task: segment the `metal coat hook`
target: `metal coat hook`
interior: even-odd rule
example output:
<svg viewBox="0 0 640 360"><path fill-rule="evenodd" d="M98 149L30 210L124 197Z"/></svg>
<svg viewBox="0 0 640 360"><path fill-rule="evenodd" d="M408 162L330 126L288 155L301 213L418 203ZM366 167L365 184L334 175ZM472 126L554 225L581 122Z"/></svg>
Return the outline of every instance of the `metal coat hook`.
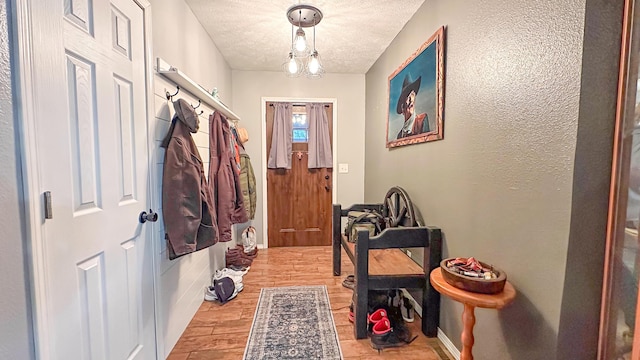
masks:
<svg viewBox="0 0 640 360"><path fill-rule="evenodd" d="M180 86L179 85L175 87L177 87L177 88L176 92L174 94L170 94L167 90L165 94L167 99L168 100L172 100L172 97L177 95L178 94L180 90Z"/></svg>
<svg viewBox="0 0 640 360"><path fill-rule="evenodd" d="M198 115L202 115L204 112L202 109L198 114Z"/></svg>
<svg viewBox="0 0 640 360"><path fill-rule="evenodd" d="M200 108L201 102L200 98L198 101L198 105L194 107L195 106L191 105L193 109L197 109L199 106Z"/></svg>

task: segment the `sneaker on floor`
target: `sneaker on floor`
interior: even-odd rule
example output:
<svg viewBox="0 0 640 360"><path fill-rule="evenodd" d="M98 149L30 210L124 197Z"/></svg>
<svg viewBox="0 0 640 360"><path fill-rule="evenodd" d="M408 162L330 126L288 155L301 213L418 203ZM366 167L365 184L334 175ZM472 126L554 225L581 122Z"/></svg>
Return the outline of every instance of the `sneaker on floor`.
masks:
<svg viewBox="0 0 640 360"><path fill-rule="evenodd" d="M216 270L214 274L214 278L219 278L225 276L238 277L242 278L248 271L248 267L245 271L234 270L230 268L222 268L224 269Z"/></svg>
<svg viewBox="0 0 640 360"><path fill-rule="evenodd" d="M411 302L408 298L404 297L402 299L401 307L401 311L402 317L405 322L414 322L415 318L414 317L414 308Z"/></svg>
<svg viewBox="0 0 640 360"><path fill-rule="evenodd" d="M217 297L215 293L214 288L211 286L206 286L205 289L204 300L207 301L217 301Z"/></svg>
<svg viewBox="0 0 640 360"><path fill-rule="evenodd" d="M212 285L214 281L224 277L228 277L232 278L235 282L240 283L243 281L243 277L242 273L235 272L227 268L225 268L221 270L216 270L213 276L212 277Z"/></svg>

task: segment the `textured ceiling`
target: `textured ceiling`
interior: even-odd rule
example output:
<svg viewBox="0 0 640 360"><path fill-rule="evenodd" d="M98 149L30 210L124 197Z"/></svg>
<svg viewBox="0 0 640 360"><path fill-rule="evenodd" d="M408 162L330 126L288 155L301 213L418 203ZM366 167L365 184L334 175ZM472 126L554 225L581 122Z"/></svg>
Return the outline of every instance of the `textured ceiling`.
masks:
<svg viewBox="0 0 640 360"><path fill-rule="evenodd" d="M355 1L333 0L319 0L308 3L320 9L323 14L323 19L316 27L316 45L326 73L348 73L365 74L425 0L359 0ZM280 71L291 46L291 26L286 17L286 12L289 7L300 2L283 0L185 0L229 64L232 69L243 70ZM305 28L308 43L312 44L313 28Z"/></svg>

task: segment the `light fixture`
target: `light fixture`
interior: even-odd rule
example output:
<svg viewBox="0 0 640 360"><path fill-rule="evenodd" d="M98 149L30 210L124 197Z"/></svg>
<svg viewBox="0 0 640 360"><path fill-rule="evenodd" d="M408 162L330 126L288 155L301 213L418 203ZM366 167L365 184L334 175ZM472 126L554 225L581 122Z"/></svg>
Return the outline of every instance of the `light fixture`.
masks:
<svg viewBox="0 0 640 360"><path fill-rule="evenodd" d="M287 18L292 26L292 40L290 50L283 65L283 70L288 76L292 77L299 76L303 71L309 78L320 78L324 72L318 51L315 46L316 35L315 28L318 23L322 20L323 16L322 12L317 8L311 5L303 4L299 4L291 7L287 10ZM313 49L309 50L307 43L306 34L302 28L313 27ZM305 66L303 70L303 62Z"/></svg>

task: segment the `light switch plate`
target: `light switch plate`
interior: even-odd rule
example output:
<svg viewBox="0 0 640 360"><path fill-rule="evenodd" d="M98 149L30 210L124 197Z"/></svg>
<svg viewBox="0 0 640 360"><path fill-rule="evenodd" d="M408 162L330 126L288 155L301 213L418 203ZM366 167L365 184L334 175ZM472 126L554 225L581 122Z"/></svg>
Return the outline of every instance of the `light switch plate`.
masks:
<svg viewBox="0 0 640 360"><path fill-rule="evenodd" d="M339 166L338 172L341 173L348 173L349 169L348 167L348 163L340 163Z"/></svg>

